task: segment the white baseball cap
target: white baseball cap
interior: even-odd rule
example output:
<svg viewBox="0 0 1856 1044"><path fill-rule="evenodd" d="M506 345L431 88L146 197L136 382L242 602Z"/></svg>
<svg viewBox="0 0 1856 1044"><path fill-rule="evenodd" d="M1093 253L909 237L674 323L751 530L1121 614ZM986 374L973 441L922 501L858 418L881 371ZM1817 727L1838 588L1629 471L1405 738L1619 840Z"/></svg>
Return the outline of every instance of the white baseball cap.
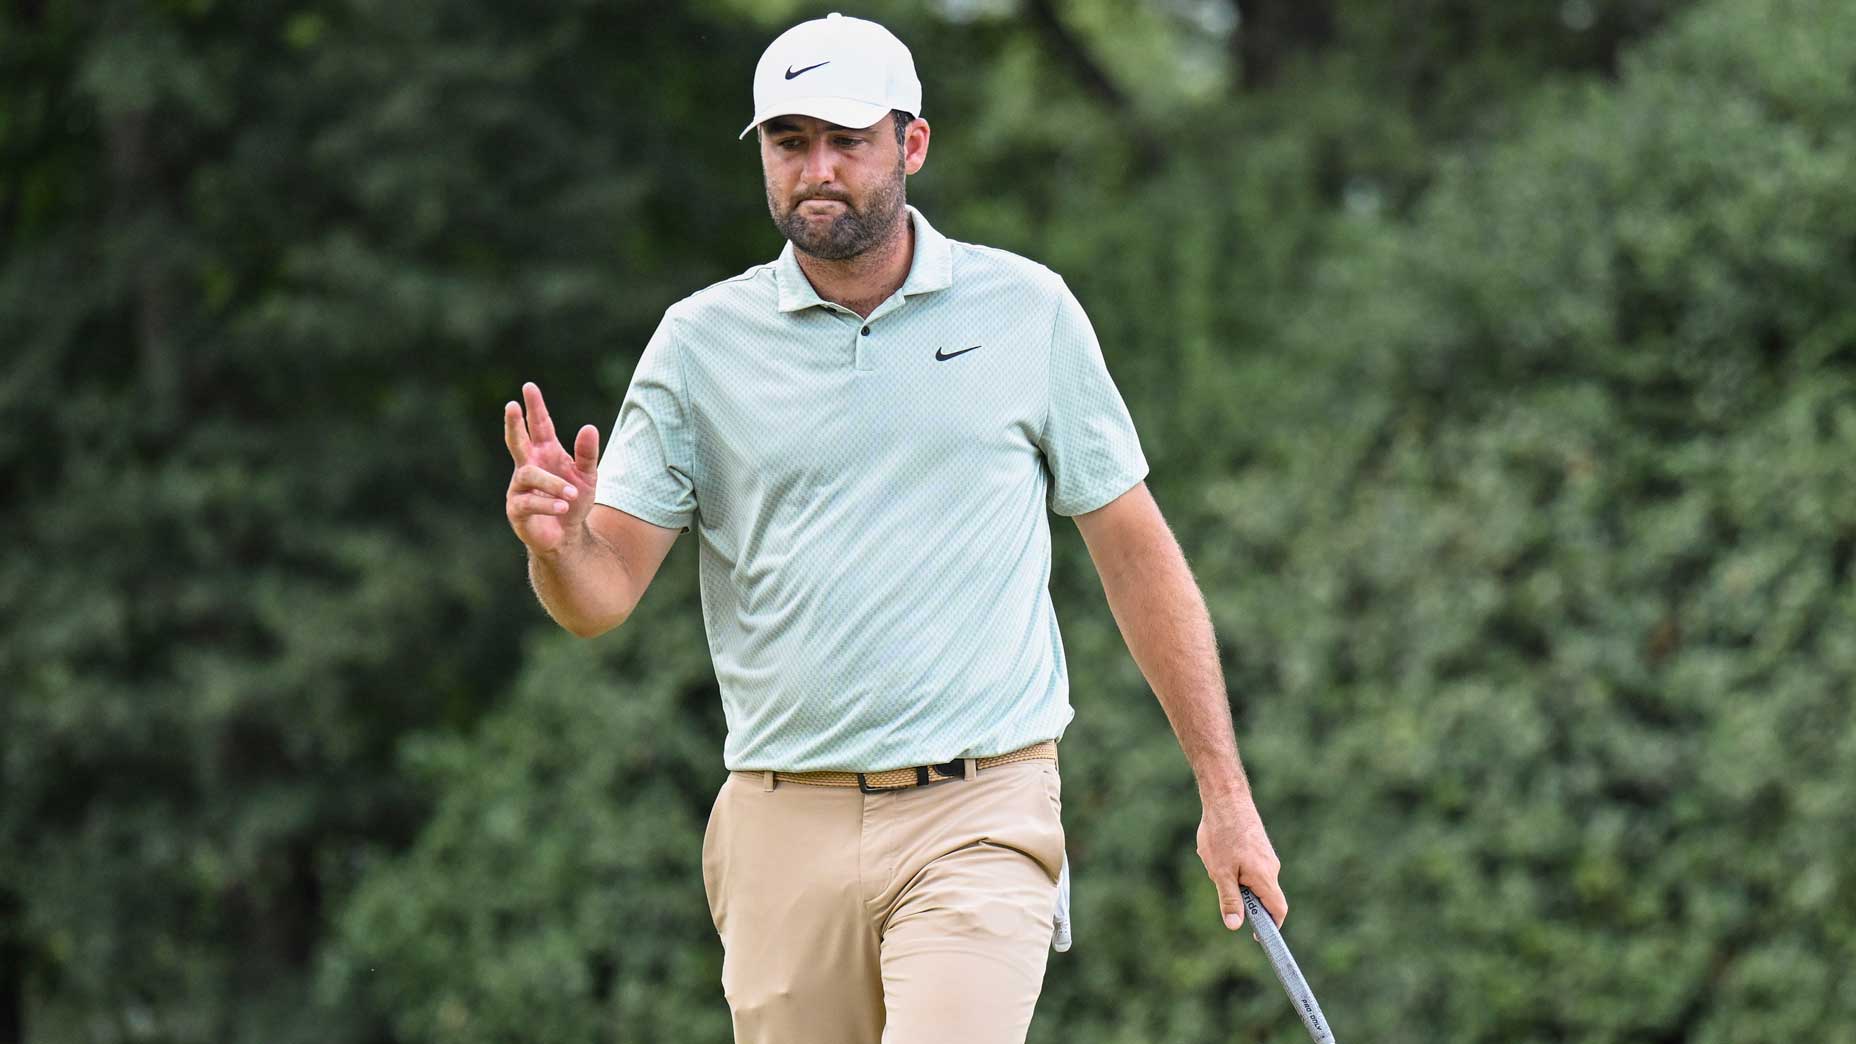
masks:
<svg viewBox="0 0 1856 1044"><path fill-rule="evenodd" d="M921 86L908 48L888 30L875 22L834 13L798 24L777 37L761 56L754 75L755 116L739 137L744 138L766 119L781 115L804 114L844 127L867 128L896 108L917 116L921 114Z"/></svg>

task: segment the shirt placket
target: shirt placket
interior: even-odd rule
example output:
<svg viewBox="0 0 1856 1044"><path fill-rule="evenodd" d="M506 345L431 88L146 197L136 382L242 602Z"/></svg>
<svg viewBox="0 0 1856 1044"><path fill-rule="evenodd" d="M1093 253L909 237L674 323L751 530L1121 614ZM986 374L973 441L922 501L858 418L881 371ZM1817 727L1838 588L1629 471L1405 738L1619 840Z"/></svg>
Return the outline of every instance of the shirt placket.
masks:
<svg viewBox="0 0 1856 1044"><path fill-rule="evenodd" d="M876 369L872 348L872 342L875 335L873 323L902 306L903 300L899 292L883 302L866 318L861 321L854 335L854 366L856 370L865 371Z"/></svg>

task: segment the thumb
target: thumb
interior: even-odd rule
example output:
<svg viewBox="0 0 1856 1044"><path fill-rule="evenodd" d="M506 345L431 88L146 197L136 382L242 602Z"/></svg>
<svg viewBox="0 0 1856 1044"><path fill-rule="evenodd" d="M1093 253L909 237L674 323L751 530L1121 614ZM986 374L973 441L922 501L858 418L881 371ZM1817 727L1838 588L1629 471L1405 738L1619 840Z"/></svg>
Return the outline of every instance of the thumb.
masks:
<svg viewBox="0 0 1856 1044"><path fill-rule="evenodd" d="M574 459L576 467L589 477L596 477L598 460L599 432L595 426L589 424L582 427L577 434L574 444Z"/></svg>
<svg viewBox="0 0 1856 1044"><path fill-rule="evenodd" d="M1227 929L1235 931L1241 926L1245 913L1245 907L1235 884L1219 882L1217 886L1223 921Z"/></svg>

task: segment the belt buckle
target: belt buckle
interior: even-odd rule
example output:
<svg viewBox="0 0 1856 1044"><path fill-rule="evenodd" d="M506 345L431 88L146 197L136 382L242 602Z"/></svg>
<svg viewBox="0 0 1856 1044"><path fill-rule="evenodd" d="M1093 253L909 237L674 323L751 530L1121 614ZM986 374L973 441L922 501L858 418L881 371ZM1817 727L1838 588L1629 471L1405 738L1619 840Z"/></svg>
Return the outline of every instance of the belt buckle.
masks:
<svg viewBox="0 0 1856 1044"><path fill-rule="evenodd" d="M930 766L922 765L913 767L916 777L914 782L891 787L870 787L866 773L860 772L856 773L859 791L866 794L874 794L906 789L926 787L932 783L964 778L963 759L955 759L947 763ZM930 771L931 768L942 774L940 779L934 779Z"/></svg>

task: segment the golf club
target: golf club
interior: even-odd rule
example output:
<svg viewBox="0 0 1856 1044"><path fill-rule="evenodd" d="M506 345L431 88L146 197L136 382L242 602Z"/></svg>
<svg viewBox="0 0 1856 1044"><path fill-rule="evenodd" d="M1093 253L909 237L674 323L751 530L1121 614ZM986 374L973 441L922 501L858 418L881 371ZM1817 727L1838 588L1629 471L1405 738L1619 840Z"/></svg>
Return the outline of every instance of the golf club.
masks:
<svg viewBox="0 0 1856 1044"><path fill-rule="evenodd" d="M1315 1044L1335 1044L1335 1040L1311 989L1299 969L1277 925L1254 893L1247 887L1239 885L1247 916L1251 919L1253 931L1264 949L1278 977L1310 1034Z"/></svg>

